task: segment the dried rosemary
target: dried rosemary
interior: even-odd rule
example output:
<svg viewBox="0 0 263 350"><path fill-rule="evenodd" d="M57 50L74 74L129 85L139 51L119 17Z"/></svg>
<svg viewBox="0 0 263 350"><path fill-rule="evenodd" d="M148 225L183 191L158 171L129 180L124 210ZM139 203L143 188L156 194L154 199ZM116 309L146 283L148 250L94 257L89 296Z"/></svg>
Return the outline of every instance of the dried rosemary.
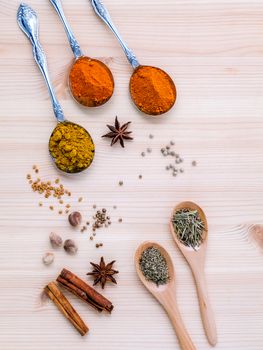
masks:
<svg viewBox="0 0 263 350"><path fill-rule="evenodd" d="M140 259L140 267L146 279L152 281L158 285L162 285L167 283L169 279L169 273L167 263L165 259L161 253L157 248L151 247L150 247L143 252Z"/></svg>
<svg viewBox="0 0 263 350"><path fill-rule="evenodd" d="M179 240L185 245L191 247L195 249L200 246L203 241L203 234L205 230L205 225L199 215L198 211L185 208L180 210L176 211L173 217L172 221L174 228Z"/></svg>

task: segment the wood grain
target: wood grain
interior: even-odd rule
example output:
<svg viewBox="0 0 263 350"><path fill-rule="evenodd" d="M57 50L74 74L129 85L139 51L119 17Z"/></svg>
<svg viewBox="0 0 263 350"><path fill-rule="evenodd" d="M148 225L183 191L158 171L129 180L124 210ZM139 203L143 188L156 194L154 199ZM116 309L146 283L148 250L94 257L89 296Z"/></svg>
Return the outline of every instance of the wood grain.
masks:
<svg viewBox="0 0 263 350"><path fill-rule="evenodd" d="M94 350L164 349L169 350L178 348L178 343L172 327L163 310L141 285L134 271L133 258L136 247L144 240L156 241L163 245L172 256L177 276L178 302L183 319L196 347L203 350L210 349L203 331L193 279L189 269L170 235L168 223L172 208L180 201L191 200L199 204L205 211L209 226L209 238L206 265L207 282L218 329L218 350L262 350L263 338L263 279L262 250L250 234L252 224L262 224L263 202L262 180L263 176L263 39L263 0L136 0L132 1L104 0L121 32L142 63L160 66L174 78L178 89L177 106L164 117L154 121L136 111L128 97L128 85L131 69L114 37L93 13L88 0L63 0L64 10L85 53L108 63L114 74L116 85L115 96L106 106L95 110L83 110L72 101L67 86L67 72L72 56L63 28L48 1L30 0L29 4L38 12L40 23L40 38L48 57L50 73L66 115L89 130L95 140L97 152L95 161L88 173L73 178L63 176L63 182L73 192L72 205L90 219L93 204L108 208L114 224L106 231L101 231L96 238L105 244L101 250L96 250L88 235L73 232L68 225L66 218L50 211L45 200L43 209L38 207L39 197L30 190L25 178L34 163L39 165L42 178L55 179L58 175L49 158L47 142L55 121L45 85L32 56L31 45L17 26L16 16L19 0L2 0L0 8L0 155L1 159L0 186L0 276L1 280L0 297L0 348L6 350L79 350L87 347ZM74 271L83 279L89 270L89 261L98 261L103 254L106 261L116 259L116 267L120 272L117 286L108 286L104 293L116 306L111 316L99 315L68 294L69 299L90 327L90 333L84 340L79 337L51 303L44 304L39 300L42 289L64 267ZM131 120L135 140L123 150L117 147L111 148L106 140L101 139L107 123L112 122L117 113L121 122ZM50 250L48 235L52 231L76 240L79 246L78 256L69 257L62 250L57 252L54 264L48 268L41 264L42 253ZM184 158L185 173L175 179L165 170L167 159L160 156L160 148L172 139L176 141L176 151ZM152 153L143 158L139 154L148 147L152 147ZM83 203L76 202L79 195L84 197ZM191 167L192 160L197 160L197 167ZM124 181L123 188L118 186L119 179ZM147 136L151 133L155 135L153 141ZM122 216L123 224L117 223Z"/></svg>

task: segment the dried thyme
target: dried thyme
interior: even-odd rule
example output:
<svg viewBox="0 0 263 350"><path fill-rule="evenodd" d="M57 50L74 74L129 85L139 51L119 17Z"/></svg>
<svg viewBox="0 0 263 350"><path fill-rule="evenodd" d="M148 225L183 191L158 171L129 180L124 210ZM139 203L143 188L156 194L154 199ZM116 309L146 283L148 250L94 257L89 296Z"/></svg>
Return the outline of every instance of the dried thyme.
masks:
<svg viewBox="0 0 263 350"><path fill-rule="evenodd" d="M140 259L140 268L144 275L147 280L150 280L158 285L162 285L167 283L169 279L169 273L167 263L165 259L161 253L157 248L151 247L150 247L143 252Z"/></svg>
<svg viewBox="0 0 263 350"><path fill-rule="evenodd" d="M193 210L186 208L179 210L174 213L172 221L174 228L179 240L185 245L194 249L199 247L203 241L203 234L205 230L205 225L200 216L197 210Z"/></svg>

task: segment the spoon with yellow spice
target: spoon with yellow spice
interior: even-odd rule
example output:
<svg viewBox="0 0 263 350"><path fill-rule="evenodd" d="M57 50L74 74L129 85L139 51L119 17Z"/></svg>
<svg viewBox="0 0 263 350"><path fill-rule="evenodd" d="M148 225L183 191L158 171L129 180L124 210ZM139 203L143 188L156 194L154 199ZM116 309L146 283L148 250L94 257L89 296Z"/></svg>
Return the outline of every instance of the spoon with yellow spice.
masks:
<svg viewBox="0 0 263 350"><path fill-rule="evenodd" d="M77 173L82 171L89 167L93 161L95 148L93 141L89 133L84 128L77 124L72 123L66 120L53 88L49 77L46 57L38 39L38 19L36 14L32 8L25 4L21 4L18 10L17 17L18 23L21 29L29 39L33 47L33 56L46 82L51 99L55 116L58 122L50 137L49 144L49 151L57 167L64 172L71 173Z"/></svg>
<svg viewBox="0 0 263 350"><path fill-rule="evenodd" d="M133 101L140 111L146 114L155 116L163 114L169 111L175 103L177 95L175 84L170 76L166 72L159 68L151 66L141 65L139 63L133 52L131 51L123 40L111 19L109 13L103 4L98 0L90 0L95 12L108 26L117 38L127 58L134 70L130 80L130 94Z"/></svg>
<svg viewBox="0 0 263 350"><path fill-rule="evenodd" d="M84 56L68 22L65 16L60 0L50 0L50 1L61 20L63 24L72 50L75 57L74 63L70 69L69 78L69 84L72 95L77 102L86 107L94 107L104 105L111 97L114 90L114 80L110 70L102 61Z"/></svg>

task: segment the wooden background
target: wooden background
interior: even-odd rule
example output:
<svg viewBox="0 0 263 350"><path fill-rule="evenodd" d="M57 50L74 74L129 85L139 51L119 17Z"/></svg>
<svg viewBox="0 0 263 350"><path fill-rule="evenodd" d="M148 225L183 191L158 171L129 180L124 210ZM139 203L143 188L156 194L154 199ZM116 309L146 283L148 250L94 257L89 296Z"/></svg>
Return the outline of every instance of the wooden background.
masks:
<svg viewBox="0 0 263 350"><path fill-rule="evenodd" d="M48 156L47 143L55 122L46 88L32 56L31 45L16 24L17 0L1 0L0 13L0 155L1 159L0 186L1 239L0 244L0 348L4 350L78 350L179 349L176 336L164 311L142 286L135 273L133 259L134 250L143 240L154 240L165 246L172 255L177 273L179 306L188 330L198 349L209 349L202 327L194 284L189 268L173 242L168 229L168 220L173 206L183 200L195 200L206 212L210 228L206 269L210 294L218 328L218 349L239 350L263 350L263 270L262 261L263 239L262 226L254 226L263 222L263 97L263 0L257 0L105 0L117 26L142 63L160 66L174 77L178 90L178 101L176 107L164 117L156 120L141 115L133 106L128 97L128 81L132 71L114 37L93 12L88 0L63 0L64 10L85 53L108 63L115 77L116 91L111 101L102 108L82 110L71 98L66 85L68 67L73 58L62 26L49 1L30 0L29 4L38 12L40 23L40 38L48 58L51 77L66 115L69 119L86 127L94 137L97 151L95 162L89 171L77 177L62 177L64 183L73 193L71 204L90 219L93 204L108 208L114 224L108 229L98 233L98 238L105 246L98 251L89 240L89 234L74 232L67 223L67 218L49 210L50 201L43 201L44 208L37 207L41 196L32 193L25 177L34 163L39 166L41 178L54 180L58 175ZM90 328L90 334L82 339L52 304L40 299L42 287L56 277L61 268L66 267L84 278L89 269L89 261L97 261L102 254L106 260L116 259L119 271L118 286L107 286L105 293L115 304L113 315L100 315L73 297L69 297ZM124 150L119 147L110 148L109 143L101 139L106 123L112 123L117 113L121 122L131 121L135 139ZM71 257L60 251L56 252L55 263L48 268L42 265L42 253L51 250L47 237L52 230L67 238L74 238L79 244L78 256ZM164 169L168 161L160 155L160 148L171 140L176 140L176 150L183 156L185 173L175 179ZM149 146L154 151L143 159L139 154ZM195 169L191 165L193 159L199 163ZM83 203L76 202L79 195L84 197ZM123 188L118 186L119 179L124 181ZM117 223L120 216L124 219L122 224ZM147 136L151 133L156 137L152 140Z"/></svg>

